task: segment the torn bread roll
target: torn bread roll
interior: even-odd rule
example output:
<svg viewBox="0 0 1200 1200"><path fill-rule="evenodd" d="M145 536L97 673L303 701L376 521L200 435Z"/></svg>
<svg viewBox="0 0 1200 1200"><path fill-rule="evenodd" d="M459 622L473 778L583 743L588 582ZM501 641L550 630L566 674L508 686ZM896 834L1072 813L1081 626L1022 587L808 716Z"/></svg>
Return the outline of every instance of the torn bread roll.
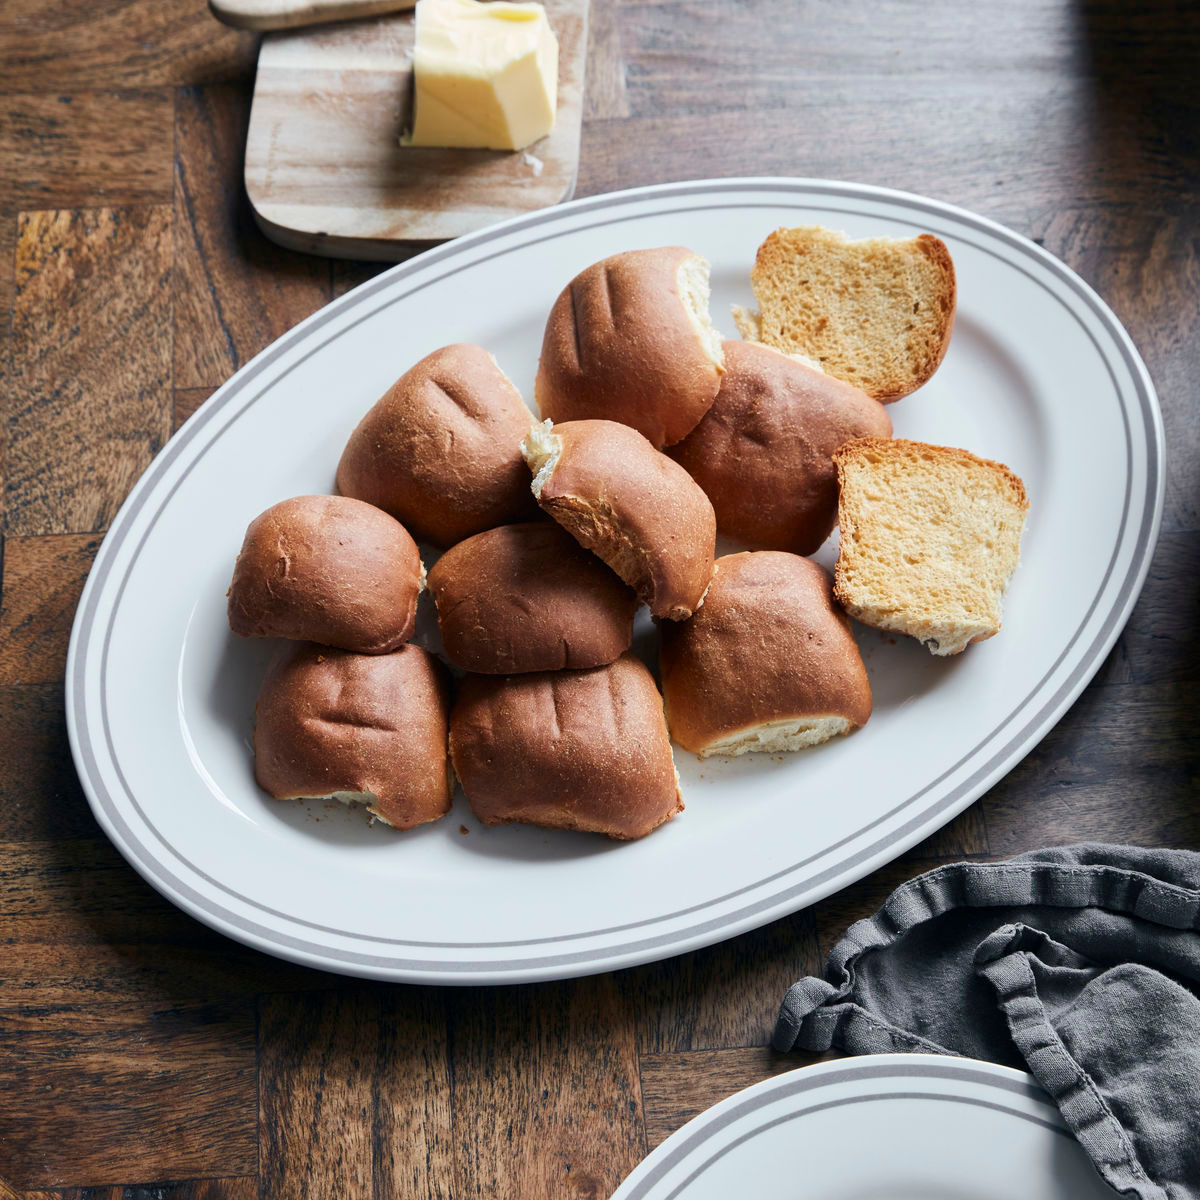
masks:
<svg viewBox="0 0 1200 1200"><path fill-rule="evenodd" d="M439 628L446 653L454 665L471 672L494 674L589 668L611 663L631 646L637 595L598 558L584 549L554 521L500 526L467 539L447 551L429 572L428 585L437 607Z"/></svg>
<svg viewBox="0 0 1200 1200"><path fill-rule="evenodd" d="M439 818L450 809L453 781L448 758L448 689L444 669L432 655L416 645L405 645L392 654L373 656L354 654L304 642L287 647L271 666L259 693L254 738L256 780L264 790L277 799L332 797L346 803L361 803L384 823L402 831Z"/></svg>
<svg viewBox="0 0 1200 1200"><path fill-rule="evenodd" d="M661 625L660 669L670 734L680 746L703 757L714 755L736 756L749 751L782 752L812 746L865 724L873 707L867 674L846 617L834 604L830 575L809 559L782 552L758 551L720 557L704 607L687 623Z"/></svg>
<svg viewBox="0 0 1200 1200"><path fill-rule="evenodd" d="M913 392L932 376L945 356L953 330L956 306L956 276L949 251L943 241L928 233L912 238L874 237L851 241L845 234L818 226L776 229L760 245L750 277L759 312L734 309L734 318L744 339L761 341L788 353L799 353L819 363L825 372L856 385L880 402L891 402Z"/></svg>
<svg viewBox="0 0 1200 1200"><path fill-rule="evenodd" d="M549 421L534 426L521 446L534 477L531 488L539 504L582 545L600 557L622 579L633 588L655 617L684 620L701 605L713 570L716 524L712 503L684 469L656 449L636 430L613 421L583 420L554 425Z"/></svg>
<svg viewBox="0 0 1200 1200"><path fill-rule="evenodd" d="M519 394L490 353L475 345L455 344L434 351L409 369L368 412L349 438L337 469L337 486L340 493L372 503L401 520L417 539L442 548L488 528L535 517L518 446L533 417Z"/></svg>
<svg viewBox="0 0 1200 1200"><path fill-rule="evenodd" d="M366 502L341 496L312 495L293 498L272 506L249 524L228 591L228 617L231 630L240 636L277 637L309 641L366 654L386 654L407 641L412 633L424 573L416 543L397 520Z"/></svg>
<svg viewBox="0 0 1200 1200"><path fill-rule="evenodd" d="M511 676L468 675L462 682L451 717L450 746L454 767L474 814L486 825L518 823L604 834L622 840L641 838L683 809L659 693L646 666L628 651L613 664L585 671L560 671Z"/></svg>
<svg viewBox="0 0 1200 1200"><path fill-rule="evenodd" d="M668 452L701 486L713 504L719 532L751 548L783 550L806 556L817 550L833 530L837 520L837 476L832 455L845 441L864 436L891 437L892 424L883 406L861 390L771 348L747 342L727 341L724 345L726 371L717 399L695 430Z"/></svg>
<svg viewBox="0 0 1200 1200"><path fill-rule="evenodd" d="M592 418L619 421L641 432L657 448L677 442L695 427L717 394L723 369L720 334L713 328L708 313L709 262L682 246L627 251L602 260L578 274L556 300L547 322L534 392L541 416L558 422Z"/></svg>
<svg viewBox="0 0 1200 1200"><path fill-rule="evenodd" d="M841 540L835 575L836 598L852 617L868 625L918 638L934 655L954 655L1000 631L1004 593L1019 562L1021 536L1029 506L1022 480L1005 465L977 457L968 451L906 440L866 438L847 443L834 455L839 474Z"/></svg>

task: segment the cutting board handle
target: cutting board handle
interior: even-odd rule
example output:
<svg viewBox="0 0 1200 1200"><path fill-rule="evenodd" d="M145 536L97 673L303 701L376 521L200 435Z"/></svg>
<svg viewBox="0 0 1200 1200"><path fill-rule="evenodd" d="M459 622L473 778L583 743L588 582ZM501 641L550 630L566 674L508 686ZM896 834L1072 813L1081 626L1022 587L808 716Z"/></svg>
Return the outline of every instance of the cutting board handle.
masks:
<svg viewBox="0 0 1200 1200"><path fill-rule="evenodd" d="M209 0L210 11L220 21L230 26L258 31L281 30L372 16L412 8L417 0Z"/></svg>

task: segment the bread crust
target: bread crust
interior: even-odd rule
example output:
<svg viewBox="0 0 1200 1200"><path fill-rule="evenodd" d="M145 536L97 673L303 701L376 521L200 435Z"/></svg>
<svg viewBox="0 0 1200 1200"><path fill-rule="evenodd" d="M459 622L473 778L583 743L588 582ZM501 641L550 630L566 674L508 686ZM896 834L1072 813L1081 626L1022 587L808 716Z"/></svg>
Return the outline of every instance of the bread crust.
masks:
<svg viewBox="0 0 1200 1200"><path fill-rule="evenodd" d="M449 695L445 670L431 654L411 643L388 655L364 656L304 642L287 646L271 665L258 697L254 738L256 779L262 788L278 799L337 795L363 801L374 815L400 831L437 819L450 810L453 782L447 754Z"/></svg>
<svg viewBox="0 0 1200 1200"><path fill-rule="evenodd" d="M556 300L547 322L535 386L535 397L541 416L559 422L587 419L615 420L639 430L656 448L679 441L695 427L718 393L723 366L708 344L716 338L705 331L691 311L680 273L690 264L707 270L707 262L685 247L673 246L619 253L592 265L576 276Z"/></svg>
<svg viewBox="0 0 1200 1200"><path fill-rule="evenodd" d="M777 551L757 551L719 557L705 606L687 623L661 625L660 671L671 737L683 748L705 756L720 744L753 738L756 730L835 717L843 719L851 729L865 724L872 711L870 684L847 618L834 604L829 573L809 559Z"/></svg>
<svg viewBox="0 0 1200 1200"><path fill-rule="evenodd" d="M892 424L883 406L860 389L817 370L767 346L739 341L724 342L726 372L715 402L693 432L667 452L701 485L714 507L719 531L752 549L784 550L803 555L813 554L832 532L837 520L837 477L832 455L845 442L863 436L891 437Z"/></svg>
<svg viewBox="0 0 1200 1200"><path fill-rule="evenodd" d="M269 508L250 523L235 565L227 598L230 629L239 636L278 637L314 642L366 654L387 654L411 637L424 574L417 546L405 528L392 517L363 501L339 496L310 495L291 498Z"/></svg>
<svg viewBox="0 0 1200 1200"><path fill-rule="evenodd" d="M520 396L488 351L470 344L453 344L434 351L410 368L364 416L345 446L337 471L337 490L380 507L404 523L417 539L442 548L496 525L531 519L535 516L519 447L534 418Z"/></svg>
<svg viewBox="0 0 1200 1200"><path fill-rule="evenodd" d="M628 651L612 664L590 670L535 673L513 676L468 675L462 682L451 717L450 746L454 767L476 816L487 826L512 822L598 833L621 840L643 837L682 809L661 700L648 669Z"/></svg>
<svg viewBox="0 0 1200 1200"><path fill-rule="evenodd" d="M536 484L539 505L634 589L655 617L684 620L701 604L711 576L715 549L716 520L711 501L683 468L655 448L635 429L613 421L583 420L554 425L551 433L561 446L556 463Z"/></svg>
<svg viewBox="0 0 1200 1200"><path fill-rule="evenodd" d="M501 526L466 539L447 551L429 572L428 585L437 606L439 627L445 652L455 665L470 672L493 674L590 668L611 663L631 646L637 595L598 558L585 550L563 529L552 521Z"/></svg>

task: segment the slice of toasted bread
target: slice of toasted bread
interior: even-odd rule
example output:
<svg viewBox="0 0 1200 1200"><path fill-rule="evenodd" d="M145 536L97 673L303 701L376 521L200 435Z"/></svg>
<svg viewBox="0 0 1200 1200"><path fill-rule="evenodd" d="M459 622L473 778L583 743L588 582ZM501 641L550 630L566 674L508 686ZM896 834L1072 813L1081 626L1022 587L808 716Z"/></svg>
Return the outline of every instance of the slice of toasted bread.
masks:
<svg viewBox="0 0 1200 1200"><path fill-rule="evenodd" d="M927 233L911 239L880 237L852 241L843 234L814 226L776 230L760 245L751 277L759 314L735 310L735 320L743 337L815 360L829 374L860 387L879 402L890 402L913 392L933 375L945 355L953 327L956 299L955 272L945 243Z"/></svg>
<svg viewBox="0 0 1200 1200"><path fill-rule="evenodd" d="M958 654L969 644L992 636L1000 629L1002 598L1019 559L1020 540L1028 505L1023 483L1010 469L962 450L897 439L866 438L848 442L833 456L838 471L841 544L835 575L835 597L850 615L865 624L916 637L936 655Z"/></svg>

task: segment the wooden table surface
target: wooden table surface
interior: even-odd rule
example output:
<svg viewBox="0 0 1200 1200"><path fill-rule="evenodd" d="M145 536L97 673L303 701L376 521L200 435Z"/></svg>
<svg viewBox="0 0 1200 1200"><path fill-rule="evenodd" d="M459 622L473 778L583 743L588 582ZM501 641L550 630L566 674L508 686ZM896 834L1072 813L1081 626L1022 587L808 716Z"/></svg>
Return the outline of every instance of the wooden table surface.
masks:
<svg viewBox="0 0 1200 1200"><path fill-rule="evenodd" d="M0 291L3 297L3 560L0 641L0 1171L15 1196L248 1200L252 1197L606 1197L647 1152L691 1116L737 1088L804 1062L766 1049L778 1002L796 976L819 971L834 940L902 880L948 858L999 858L1039 846L1094 839L1199 849L1200 561L1200 91L1200 22L1182 1L1016 0L993 4L760 0L594 0L578 196L660 181L739 174L828 176L902 188L969 207L1037 240L1091 283L1132 333L1158 388L1166 423L1169 472L1161 537L1141 600L1114 651L1072 711L1010 776L932 839L842 894L754 933L667 962L577 981L501 988L449 989L368 984L286 964L225 939L173 908L130 869L98 829L75 777L64 727L62 685L70 622L94 553L126 492L180 423L242 363L305 316L380 269L286 253L257 233L241 189L241 156L256 54L255 37L221 28L196 0L7 0L0 15Z"/></svg>

